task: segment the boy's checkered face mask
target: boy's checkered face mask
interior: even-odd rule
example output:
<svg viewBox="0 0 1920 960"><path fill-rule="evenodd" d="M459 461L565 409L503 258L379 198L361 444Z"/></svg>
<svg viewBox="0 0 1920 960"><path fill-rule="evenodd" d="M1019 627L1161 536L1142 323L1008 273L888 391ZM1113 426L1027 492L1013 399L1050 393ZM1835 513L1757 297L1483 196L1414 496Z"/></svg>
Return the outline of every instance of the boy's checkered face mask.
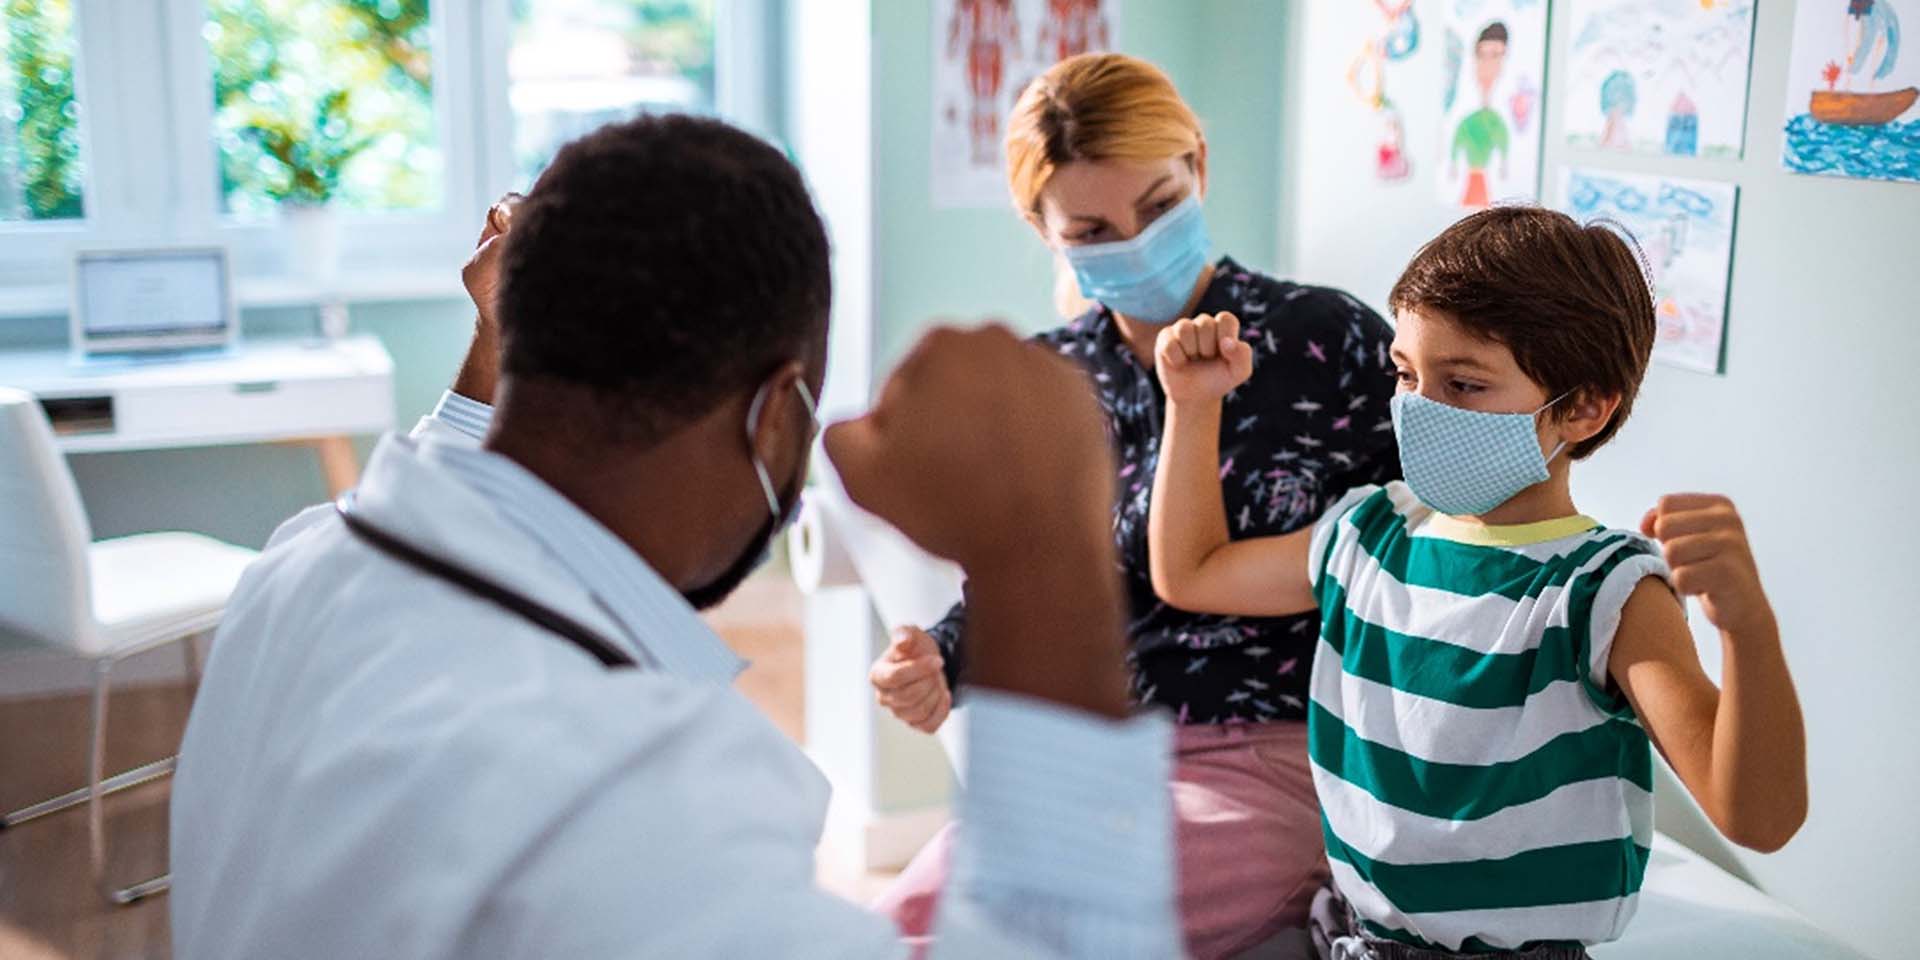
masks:
<svg viewBox="0 0 1920 960"><path fill-rule="evenodd" d="M1390 407L1405 479L1414 494L1426 505L1444 514L1472 517L1490 512L1522 491L1549 478L1547 464L1565 448L1564 442L1543 457L1534 417L1564 399L1565 394L1532 412L1504 414L1472 411L1437 402L1410 392L1394 396Z"/></svg>

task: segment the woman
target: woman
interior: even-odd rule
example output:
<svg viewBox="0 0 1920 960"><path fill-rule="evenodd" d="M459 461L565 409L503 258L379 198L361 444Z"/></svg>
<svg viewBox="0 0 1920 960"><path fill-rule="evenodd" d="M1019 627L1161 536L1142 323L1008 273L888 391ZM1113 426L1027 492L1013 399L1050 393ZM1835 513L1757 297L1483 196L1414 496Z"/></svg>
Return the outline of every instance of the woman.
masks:
<svg viewBox="0 0 1920 960"><path fill-rule="evenodd" d="M1303 923L1325 872L1322 838L1305 750L1307 681L1317 636L1313 616L1261 619L1199 615L1168 607L1151 591L1146 544L1149 497L1165 402L1152 368L1155 336L1166 323L1201 313L1233 312L1257 353L1253 378L1227 399L1221 437L1221 474L1231 531L1236 538L1287 532L1309 524L1346 489L1399 476L1387 404L1396 384L1386 351L1392 332L1379 316L1345 293L1272 279L1224 257L1211 262L1200 201L1207 188L1207 147L1196 119L1161 70L1132 57L1100 53L1061 61L1024 91L1009 121L1006 151L1008 179L1019 210L1064 261L1084 298L1075 321L1038 338L1089 370L1119 452L1114 534L1128 589L1130 658L1136 700L1170 710L1180 722L1174 783L1183 919L1194 956L1229 956ZM966 680L965 603L928 631L902 630L872 672L880 700L903 720L929 732L945 719L953 689ZM945 836L929 845L881 900L911 935L923 932L945 873Z"/></svg>

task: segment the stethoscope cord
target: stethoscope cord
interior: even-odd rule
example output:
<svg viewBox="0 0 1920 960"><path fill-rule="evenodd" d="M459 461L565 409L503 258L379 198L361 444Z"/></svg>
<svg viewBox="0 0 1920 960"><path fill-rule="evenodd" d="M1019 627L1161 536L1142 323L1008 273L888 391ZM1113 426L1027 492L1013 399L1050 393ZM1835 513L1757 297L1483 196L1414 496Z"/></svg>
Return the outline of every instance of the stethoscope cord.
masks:
<svg viewBox="0 0 1920 960"><path fill-rule="evenodd" d="M412 568L458 587L475 596L493 603L574 644L609 668L629 668L638 666L632 657L598 633L564 614L456 564L419 549L373 524L358 512L353 500L354 494L350 491L335 501L335 511L353 534L380 552Z"/></svg>

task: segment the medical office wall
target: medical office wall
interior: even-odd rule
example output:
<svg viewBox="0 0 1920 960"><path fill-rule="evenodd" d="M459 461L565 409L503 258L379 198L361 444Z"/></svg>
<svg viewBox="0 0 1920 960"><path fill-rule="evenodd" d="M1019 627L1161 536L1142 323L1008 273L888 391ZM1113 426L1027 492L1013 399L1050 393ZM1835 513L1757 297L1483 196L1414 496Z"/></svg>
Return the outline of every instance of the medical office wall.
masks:
<svg viewBox="0 0 1920 960"><path fill-rule="evenodd" d="M1806 828L1783 852L1763 858L1720 844L1669 778L1658 795L1659 825L1878 958L1912 957L1911 920L1896 907L1920 902L1920 835L1909 800L1920 787L1920 754L1907 742L1920 719L1909 682L1920 670L1920 647L1910 640L1920 612L1913 547L1897 523L1872 518L1899 515L1920 458L1907 366L1920 347L1920 276L1911 267L1920 242L1920 184L1796 175L1783 169L1784 104L1791 87L1805 103L1804 79L1789 77L1796 8L1784 0L1757 3L1743 154L1706 159L1568 146L1572 5L1551 4L1541 181L1551 203L1567 169L1721 183L1739 189L1722 375L1655 363L1631 420L1617 440L1576 471L1575 493L1583 509L1610 524L1632 526L1661 493L1684 490L1725 491L1740 505L1775 604L1807 717L1813 804ZM1294 276L1346 288L1378 308L1412 252L1459 215L1434 199L1446 51L1435 41L1387 68L1411 169L1405 178L1383 180L1376 171L1382 118L1348 89L1347 68L1382 22L1375 4L1345 0L1304 0L1296 5L1286 69L1281 244ZM1720 645L1696 607L1691 615L1702 656L1717 675ZM1801 0L1839 28L1848 6L1839 0ZM1415 0L1414 15L1437 26L1443 2Z"/></svg>
<svg viewBox="0 0 1920 960"><path fill-rule="evenodd" d="M988 207L954 209L937 206L932 176L934 63L931 36L948 25L934 22L936 5L930 0L872 0L874 51L872 132L875 170L874 369L884 372L933 321L996 316L1025 331L1037 331L1061 322L1053 306L1054 270L1052 256L1006 198ZM1296 4L1256 0L1127 0L1116 7L1118 50L1148 59L1165 69L1199 116L1209 140L1210 191L1205 207L1216 253L1228 253L1250 266L1269 269L1276 263L1283 49ZM1034 44L1036 24L1020 24L1021 43Z"/></svg>

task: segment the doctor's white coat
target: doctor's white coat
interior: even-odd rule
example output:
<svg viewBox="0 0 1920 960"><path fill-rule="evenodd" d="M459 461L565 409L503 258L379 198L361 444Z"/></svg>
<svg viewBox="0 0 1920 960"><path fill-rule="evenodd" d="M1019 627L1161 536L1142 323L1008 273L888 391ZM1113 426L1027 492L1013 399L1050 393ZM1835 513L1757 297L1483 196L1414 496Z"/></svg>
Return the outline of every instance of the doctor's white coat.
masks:
<svg viewBox="0 0 1920 960"><path fill-rule="evenodd" d="M729 685L676 677L645 651L649 623L623 623L534 536L504 520L494 504L433 455L438 444L476 456L472 440L430 419L413 436L384 439L358 493L359 512L392 534L530 596L609 637L633 639L644 669L609 671L560 638L456 587L397 563L354 537L326 506L289 520L239 586L214 646L191 719L171 800L174 956L188 960L227 958L759 957L904 955L891 923L817 889L813 861L829 790L805 756ZM1165 796L1166 725L1151 719L1112 726L1006 697L975 695L971 732L975 785L960 809L969 824L940 924L938 954L958 956L1168 956L1179 952Z"/></svg>

